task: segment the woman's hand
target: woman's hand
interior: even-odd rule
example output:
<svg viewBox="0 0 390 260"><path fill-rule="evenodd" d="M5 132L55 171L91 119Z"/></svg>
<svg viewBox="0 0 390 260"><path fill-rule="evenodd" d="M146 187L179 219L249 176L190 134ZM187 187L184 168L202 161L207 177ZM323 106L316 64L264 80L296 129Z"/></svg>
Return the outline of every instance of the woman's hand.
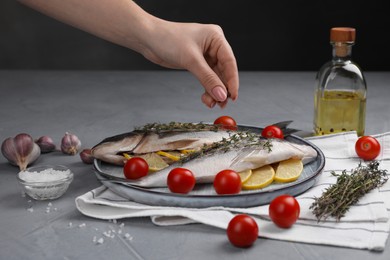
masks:
<svg viewBox="0 0 390 260"><path fill-rule="evenodd" d="M232 50L224 36L222 29L216 25L210 25L191 23L178 23L163 21L165 20L155 19L153 28L144 41L145 47L141 52L145 57L155 63L165 67L177 69L186 69L196 76L205 89L205 93L202 96L202 102L211 108L218 104L222 107L226 106L228 96L233 100L237 100L239 84L237 64Z"/></svg>

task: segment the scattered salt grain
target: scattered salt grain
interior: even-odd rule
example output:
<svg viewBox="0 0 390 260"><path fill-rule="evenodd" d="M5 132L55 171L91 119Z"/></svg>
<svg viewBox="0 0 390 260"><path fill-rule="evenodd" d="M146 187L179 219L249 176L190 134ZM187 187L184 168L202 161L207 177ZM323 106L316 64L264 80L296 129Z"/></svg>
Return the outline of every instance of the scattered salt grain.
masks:
<svg viewBox="0 0 390 260"><path fill-rule="evenodd" d="M95 242L98 244L103 244L104 242L104 238L100 238Z"/></svg>
<svg viewBox="0 0 390 260"><path fill-rule="evenodd" d="M68 226L71 227L73 226L72 222L69 222Z"/></svg>
<svg viewBox="0 0 390 260"><path fill-rule="evenodd" d="M116 233L111 230L110 230L106 232L103 232L103 235L109 238L114 238L115 236L115 234L113 233Z"/></svg>
<svg viewBox="0 0 390 260"><path fill-rule="evenodd" d="M134 239L133 238L129 233L127 233L124 235L125 239L126 239L130 241Z"/></svg>
<svg viewBox="0 0 390 260"><path fill-rule="evenodd" d="M26 211L32 212L35 210L31 207L26 209L28 210Z"/></svg>
<svg viewBox="0 0 390 260"><path fill-rule="evenodd" d="M120 228L117 233L120 234L122 233L122 230Z"/></svg>
<svg viewBox="0 0 390 260"><path fill-rule="evenodd" d="M123 223L122 222L119 226L121 227L119 228L122 228L126 225Z"/></svg>
<svg viewBox="0 0 390 260"><path fill-rule="evenodd" d="M79 229L80 228L86 227L86 225L87 224L83 223L79 225Z"/></svg>
<svg viewBox="0 0 390 260"><path fill-rule="evenodd" d="M117 220L115 219L113 219L113 223L116 224L117 222Z"/></svg>
<svg viewBox="0 0 390 260"><path fill-rule="evenodd" d="M50 201L48 204L48 207L52 207L52 203Z"/></svg>

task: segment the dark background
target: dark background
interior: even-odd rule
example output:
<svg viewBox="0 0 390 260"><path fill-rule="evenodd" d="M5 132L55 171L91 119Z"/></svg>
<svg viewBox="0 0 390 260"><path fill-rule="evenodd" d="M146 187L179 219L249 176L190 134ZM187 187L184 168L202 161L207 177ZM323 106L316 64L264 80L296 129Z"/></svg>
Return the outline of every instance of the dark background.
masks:
<svg viewBox="0 0 390 260"><path fill-rule="evenodd" d="M246 0L199 0L195 1L183 0L138 0L137 3L147 11L161 18L174 21L209 23L220 24L235 53L240 70L261 70L265 71L276 70L292 71L305 70L318 70L320 66L331 58L331 47L329 43L329 29L335 26L348 26L357 28L357 42L353 49L353 59L366 71L388 71L390 67L390 56L388 35L390 27L388 0L378 1L362 1L288 0L258 1ZM145 59L140 54L105 41L43 15L13 0L0 0L0 69L87 69L129 70L162 69Z"/></svg>

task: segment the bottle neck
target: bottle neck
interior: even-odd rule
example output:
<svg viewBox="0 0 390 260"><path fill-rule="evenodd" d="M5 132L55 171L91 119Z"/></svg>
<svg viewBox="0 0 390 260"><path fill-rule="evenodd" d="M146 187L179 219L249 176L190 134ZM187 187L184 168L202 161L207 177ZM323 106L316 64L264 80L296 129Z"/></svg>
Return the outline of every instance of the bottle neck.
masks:
<svg viewBox="0 0 390 260"><path fill-rule="evenodd" d="M352 42L332 42L333 49L332 53L333 57L333 60L349 60L351 59L352 51L352 46L355 44Z"/></svg>

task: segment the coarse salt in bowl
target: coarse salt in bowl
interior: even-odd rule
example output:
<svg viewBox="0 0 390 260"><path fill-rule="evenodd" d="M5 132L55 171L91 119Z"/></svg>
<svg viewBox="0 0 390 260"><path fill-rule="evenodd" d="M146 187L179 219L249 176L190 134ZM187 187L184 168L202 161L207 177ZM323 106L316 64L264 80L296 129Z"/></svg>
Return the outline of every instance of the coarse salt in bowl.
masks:
<svg viewBox="0 0 390 260"><path fill-rule="evenodd" d="M47 200L59 198L61 196L66 192L69 186L73 179L73 174L70 169L65 166L59 165L45 165L41 166L37 166L28 168L26 170L18 172L17 178L24 192L29 196L34 199L39 200Z"/></svg>

